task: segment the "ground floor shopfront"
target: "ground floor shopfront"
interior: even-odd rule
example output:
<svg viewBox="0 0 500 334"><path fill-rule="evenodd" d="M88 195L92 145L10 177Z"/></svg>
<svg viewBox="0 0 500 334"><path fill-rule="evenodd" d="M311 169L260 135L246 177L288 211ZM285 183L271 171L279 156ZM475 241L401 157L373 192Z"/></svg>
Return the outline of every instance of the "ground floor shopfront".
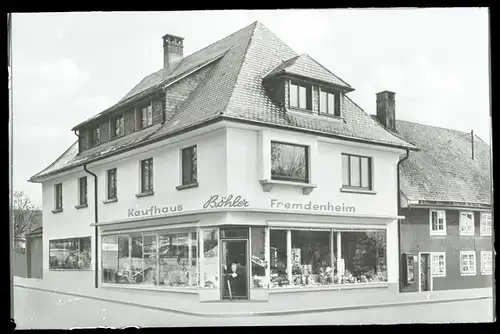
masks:
<svg viewBox="0 0 500 334"><path fill-rule="evenodd" d="M271 295L289 294L311 296L316 295L324 297L327 292L339 295L354 289L372 290L376 295L398 291L397 220L388 218L342 217L241 212L203 213L189 217L165 218L100 225L99 229L100 259L99 264L100 288L126 288L166 292L198 301L239 300L268 301Z"/></svg>

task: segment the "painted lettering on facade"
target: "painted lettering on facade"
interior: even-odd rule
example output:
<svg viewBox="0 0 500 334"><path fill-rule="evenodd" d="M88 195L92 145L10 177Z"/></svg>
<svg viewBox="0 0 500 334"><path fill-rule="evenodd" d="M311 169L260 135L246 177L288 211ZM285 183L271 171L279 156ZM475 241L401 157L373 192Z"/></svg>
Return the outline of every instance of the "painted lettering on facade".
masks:
<svg viewBox="0 0 500 334"><path fill-rule="evenodd" d="M307 204L286 202L279 201L275 199L271 199L270 204L271 208L280 209L303 210L312 211L335 212L350 212L355 213L355 207L351 205L346 205L343 203L335 205L329 202L322 204L315 204L310 201Z"/></svg>
<svg viewBox="0 0 500 334"><path fill-rule="evenodd" d="M208 200L203 206L204 209L211 208L243 208L249 206L249 202L245 199L240 196L233 197L233 194L226 197L221 197L217 195L212 195Z"/></svg>
<svg viewBox="0 0 500 334"><path fill-rule="evenodd" d="M147 209L137 210L139 209L129 209L128 212L128 217L140 217L157 215L183 211L183 206L181 205L158 207L155 205Z"/></svg>

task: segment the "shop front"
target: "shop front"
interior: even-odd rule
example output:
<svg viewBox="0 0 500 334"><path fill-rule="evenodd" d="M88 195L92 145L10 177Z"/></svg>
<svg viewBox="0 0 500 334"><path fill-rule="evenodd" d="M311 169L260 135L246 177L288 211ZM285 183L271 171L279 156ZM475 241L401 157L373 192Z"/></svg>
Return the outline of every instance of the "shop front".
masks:
<svg viewBox="0 0 500 334"><path fill-rule="evenodd" d="M397 231L395 219L319 215L229 210L221 209L194 216L145 220L115 225L101 226L101 287L122 287L154 290L198 296L198 301L235 300L270 300L273 296L289 292L320 292L372 288L387 288L391 282L397 282L397 247L393 253L388 252L387 244L397 244Z"/></svg>

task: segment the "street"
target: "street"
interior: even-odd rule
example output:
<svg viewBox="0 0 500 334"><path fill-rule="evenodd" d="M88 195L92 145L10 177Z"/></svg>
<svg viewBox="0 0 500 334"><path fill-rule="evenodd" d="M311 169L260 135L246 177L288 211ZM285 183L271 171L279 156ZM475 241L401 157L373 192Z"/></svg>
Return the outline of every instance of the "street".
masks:
<svg viewBox="0 0 500 334"><path fill-rule="evenodd" d="M127 326L154 327L221 326L326 325L384 324L421 322L426 323L449 322L490 322L493 318L493 301L490 299L396 307L328 312L279 316L244 317L238 318L207 318L178 314L132 306L58 294L14 287L14 318L18 329L67 329L75 327L93 327L104 326L117 328Z"/></svg>

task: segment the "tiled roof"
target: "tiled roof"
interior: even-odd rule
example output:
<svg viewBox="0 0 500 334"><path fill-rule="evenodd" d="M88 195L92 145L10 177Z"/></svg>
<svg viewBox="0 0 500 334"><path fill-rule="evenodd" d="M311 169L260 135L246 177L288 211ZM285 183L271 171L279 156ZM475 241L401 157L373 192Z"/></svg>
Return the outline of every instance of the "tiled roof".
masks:
<svg viewBox="0 0 500 334"><path fill-rule="evenodd" d="M417 145L420 151L410 153L409 158L401 164L401 189L405 196L411 201L443 202L460 203L472 205L491 205L490 152L490 146L474 135L474 161L472 157L472 145L471 134L459 131L404 121L397 121L396 125L400 135L409 141Z"/></svg>
<svg viewBox="0 0 500 334"><path fill-rule="evenodd" d="M298 75L300 76L318 80L340 86L351 88L351 86L347 83L331 72L320 64L307 54L305 53L299 56L295 56L283 62L266 75L265 78L269 78L281 73L284 74Z"/></svg>
<svg viewBox="0 0 500 334"><path fill-rule="evenodd" d="M293 128L313 131L341 137L368 141L385 145L414 148L414 146L388 132L348 98L344 99L343 121L319 116L291 112L273 102L266 93L262 81L263 77L279 65L283 59L297 58L297 66L291 65L291 69L306 68L321 72L327 77L329 72L320 66L308 56L300 56L258 21L185 58L164 83L159 81L161 71L153 73L144 79L116 105L124 104L151 90L157 89L175 78L215 59L214 66L204 79L179 108L169 121L162 125L136 133L83 152L77 156L77 143L50 166L30 179L36 182L40 178L77 165L99 159L138 144L144 144L178 132L182 130L223 116Z"/></svg>

